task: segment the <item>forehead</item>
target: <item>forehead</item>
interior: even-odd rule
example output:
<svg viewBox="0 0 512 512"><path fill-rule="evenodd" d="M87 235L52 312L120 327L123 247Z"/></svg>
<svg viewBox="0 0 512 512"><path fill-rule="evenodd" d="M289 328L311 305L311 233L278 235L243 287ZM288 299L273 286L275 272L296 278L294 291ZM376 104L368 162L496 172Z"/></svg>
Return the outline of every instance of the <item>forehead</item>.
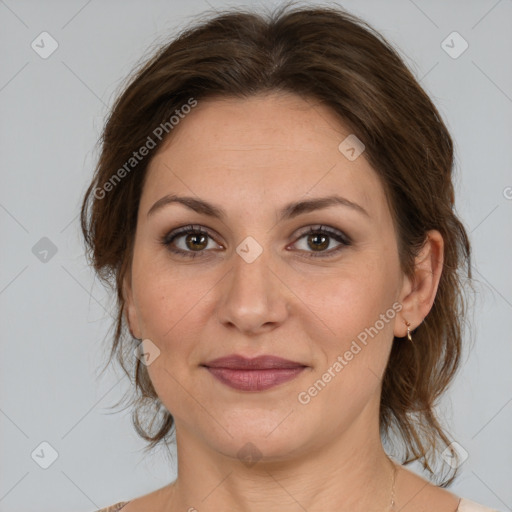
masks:
<svg viewBox="0 0 512 512"><path fill-rule="evenodd" d="M377 175L362 155L351 161L340 151L339 146L351 133L329 108L314 101L289 94L274 94L246 98L224 98L202 101L175 126L168 141L160 148L150 164L141 203L142 209L148 209L152 203L166 193L193 193L202 198L226 202L245 200L249 202L266 202L278 205L305 196L317 196L339 193L377 215L383 214L377 210L385 208L384 192Z"/></svg>

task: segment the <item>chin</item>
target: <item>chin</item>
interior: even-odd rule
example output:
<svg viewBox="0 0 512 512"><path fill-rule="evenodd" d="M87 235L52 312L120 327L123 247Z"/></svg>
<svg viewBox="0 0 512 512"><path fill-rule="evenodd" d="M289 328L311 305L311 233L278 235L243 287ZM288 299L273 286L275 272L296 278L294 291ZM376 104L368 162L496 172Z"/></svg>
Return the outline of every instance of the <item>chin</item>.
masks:
<svg viewBox="0 0 512 512"><path fill-rule="evenodd" d="M279 414L279 420L275 422L274 415L271 419L260 416L252 421L240 421L236 423L231 423L228 430L232 437L224 434L221 439L209 439L211 447L229 457L238 458L241 462L250 461L247 465L257 462L276 462L289 459L291 455L298 453L308 442L304 426L289 424L284 427L284 422L280 424L285 417L287 413Z"/></svg>

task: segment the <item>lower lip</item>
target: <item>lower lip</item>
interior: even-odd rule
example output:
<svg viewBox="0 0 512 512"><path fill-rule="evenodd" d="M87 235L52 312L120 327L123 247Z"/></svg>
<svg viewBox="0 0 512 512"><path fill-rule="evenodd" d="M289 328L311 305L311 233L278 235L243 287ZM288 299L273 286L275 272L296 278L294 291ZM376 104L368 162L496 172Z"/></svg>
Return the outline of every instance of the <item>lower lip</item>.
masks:
<svg viewBox="0 0 512 512"><path fill-rule="evenodd" d="M262 391L291 380L298 376L306 367L276 369L246 370L207 367L210 373L221 382L235 389L245 391Z"/></svg>

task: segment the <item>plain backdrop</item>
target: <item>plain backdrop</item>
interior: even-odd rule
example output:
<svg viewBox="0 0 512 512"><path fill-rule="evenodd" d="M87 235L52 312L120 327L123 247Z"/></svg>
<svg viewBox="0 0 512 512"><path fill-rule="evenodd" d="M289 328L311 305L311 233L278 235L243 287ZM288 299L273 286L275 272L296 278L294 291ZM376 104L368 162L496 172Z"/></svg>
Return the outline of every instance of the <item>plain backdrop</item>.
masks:
<svg viewBox="0 0 512 512"><path fill-rule="evenodd" d="M160 453L146 458L142 452L144 444L134 433L128 410L113 414L110 408L128 388L128 379L115 369L98 376L108 348L106 336L111 320L111 300L86 263L78 223L79 205L98 156L96 145L105 117L123 80L137 62L205 10L248 4L210 0L115 0L31 1L0 0L0 156L1 168L0 215L1 398L0 417L1 441L0 512L87 511L150 492L174 480L176 467ZM340 4L369 22L397 47L441 112L456 143L456 206L471 236L478 293L461 371L440 406L453 437L469 454L451 491L503 511L512 509L512 313L512 278L510 267L512 244L512 1L350 0ZM454 39L452 54L469 45L456 59L442 45L448 36ZM40 54L52 50L52 44L59 47L45 59Z"/></svg>

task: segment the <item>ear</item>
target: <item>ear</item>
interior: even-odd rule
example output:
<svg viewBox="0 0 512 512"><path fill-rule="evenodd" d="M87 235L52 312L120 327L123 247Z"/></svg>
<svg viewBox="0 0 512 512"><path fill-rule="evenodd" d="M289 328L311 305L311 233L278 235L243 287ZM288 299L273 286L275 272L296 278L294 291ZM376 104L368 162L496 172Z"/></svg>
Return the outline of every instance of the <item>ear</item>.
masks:
<svg viewBox="0 0 512 512"><path fill-rule="evenodd" d="M410 331L414 330L424 319L430 311L434 302L442 271L444 259L444 241L439 231L432 230L427 232L427 238L416 259L413 278L405 277L403 283L399 301L402 305L402 309L395 324L394 335L398 337L404 337L408 334L406 322L410 323Z"/></svg>
<svg viewBox="0 0 512 512"><path fill-rule="evenodd" d="M124 305L123 312L131 334L134 338L141 339L142 336L138 320L137 312L133 296L131 280L131 270L129 269L126 273L123 279L123 291Z"/></svg>

